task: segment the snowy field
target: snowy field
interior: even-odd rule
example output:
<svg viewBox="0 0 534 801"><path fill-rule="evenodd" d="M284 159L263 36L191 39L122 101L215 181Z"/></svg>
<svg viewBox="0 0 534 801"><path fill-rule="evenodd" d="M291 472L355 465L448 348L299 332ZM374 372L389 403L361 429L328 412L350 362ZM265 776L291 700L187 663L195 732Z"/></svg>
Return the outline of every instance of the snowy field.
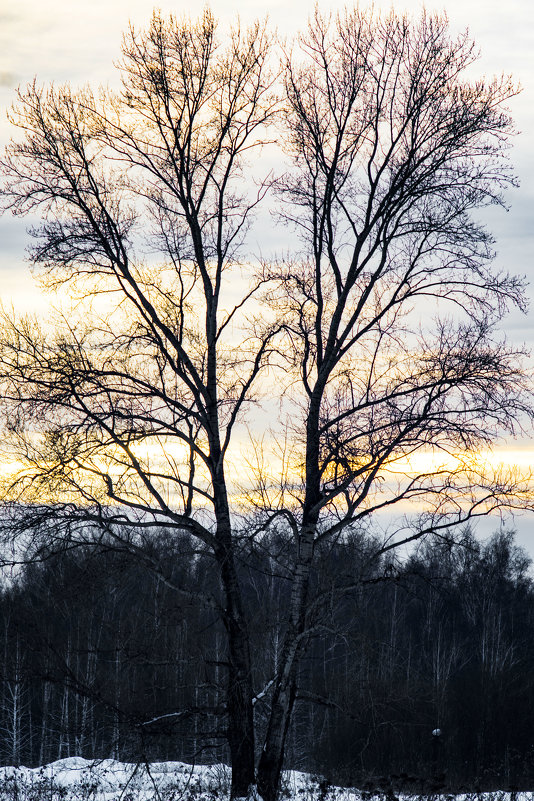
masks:
<svg viewBox="0 0 534 801"><path fill-rule="evenodd" d="M179 762L163 762L147 764L132 764L109 760L92 761L72 756L39 768L13 767L0 767L0 801L216 801L229 798L230 776L228 767L223 765L194 766ZM371 801L375 798L390 801L395 797L390 794L374 795L351 788L339 788L327 785L318 777L290 770L284 774L281 798L285 801ZM433 801L482 801L534 801L533 793L517 793L494 792L464 796L433 796ZM402 795L401 801L417 798Z"/></svg>
<svg viewBox="0 0 534 801"><path fill-rule="evenodd" d="M38 768L14 767L0 767L0 801L107 801L216 801L230 798L230 771L226 765L195 766L180 762L159 762L147 764L130 764L108 759L92 761L73 756ZM294 798L300 801L312 801L320 796L322 801L326 801L325 787L316 779L307 774L290 771L284 775L284 799ZM361 799L360 793L331 787L332 796L347 801Z"/></svg>

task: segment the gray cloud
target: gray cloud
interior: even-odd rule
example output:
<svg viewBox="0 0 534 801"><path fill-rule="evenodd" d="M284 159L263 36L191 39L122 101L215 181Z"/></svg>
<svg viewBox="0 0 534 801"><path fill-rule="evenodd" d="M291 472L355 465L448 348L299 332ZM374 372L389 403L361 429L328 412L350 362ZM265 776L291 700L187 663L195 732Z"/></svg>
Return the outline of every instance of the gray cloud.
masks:
<svg viewBox="0 0 534 801"><path fill-rule="evenodd" d="M0 71L0 86L7 88L14 88L19 82L19 80L15 74L9 71Z"/></svg>

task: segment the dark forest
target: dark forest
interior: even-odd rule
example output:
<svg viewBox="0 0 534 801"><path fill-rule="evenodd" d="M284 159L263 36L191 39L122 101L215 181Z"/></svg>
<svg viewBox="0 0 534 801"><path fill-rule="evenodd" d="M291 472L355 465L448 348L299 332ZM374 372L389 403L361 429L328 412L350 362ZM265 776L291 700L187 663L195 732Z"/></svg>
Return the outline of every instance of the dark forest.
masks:
<svg viewBox="0 0 534 801"><path fill-rule="evenodd" d="M295 716L289 733L286 766L321 773L333 782L375 786L388 779L428 790L430 780L455 789L532 786L534 626L534 589L528 556L514 542L513 533L502 531L482 544L467 530L458 546L443 539L428 542L397 565L378 555L374 539L357 533L325 548L313 586L316 636L310 635L301 666ZM1 760L6 764L40 764L67 756L209 762L228 759L225 742L224 690L227 677L224 629L214 609L223 595L209 554L194 549L186 533L179 539L159 535L136 556L111 550L73 549L26 567L2 592ZM280 618L287 601L291 542L280 534L259 546L243 541L240 563L241 578L252 623L256 723L261 730L263 697L267 697L284 633ZM183 602L184 590L213 601L213 606Z"/></svg>

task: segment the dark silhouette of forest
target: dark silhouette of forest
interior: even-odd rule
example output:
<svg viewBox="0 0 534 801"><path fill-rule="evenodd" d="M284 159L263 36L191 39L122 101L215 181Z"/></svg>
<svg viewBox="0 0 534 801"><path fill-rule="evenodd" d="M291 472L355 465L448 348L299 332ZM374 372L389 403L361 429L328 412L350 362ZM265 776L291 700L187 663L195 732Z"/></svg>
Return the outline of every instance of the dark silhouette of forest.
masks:
<svg viewBox="0 0 534 801"><path fill-rule="evenodd" d="M459 545L443 539L428 541L400 563L388 563L371 537L356 533L324 548L312 588L313 624L300 670L295 716L289 733L286 766L320 773L333 782L375 785L387 779L415 787L434 781L452 788L533 786L534 774L532 722L534 715L534 589L528 556L514 542L514 534L503 530L482 544L467 530ZM26 565L2 590L0 756L4 764L36 765L68 756L209 762L228 759L225 731L226 640L218 609L223 597L210 554L194 547L187 534L177 540L163 534L139 544L138 556L103 545L47 554L39 563ZM259 545L242 540L240 565L253 647L255 711L259 731L284 632L281 625L288 596L292 541L280 533Z"/></svg>

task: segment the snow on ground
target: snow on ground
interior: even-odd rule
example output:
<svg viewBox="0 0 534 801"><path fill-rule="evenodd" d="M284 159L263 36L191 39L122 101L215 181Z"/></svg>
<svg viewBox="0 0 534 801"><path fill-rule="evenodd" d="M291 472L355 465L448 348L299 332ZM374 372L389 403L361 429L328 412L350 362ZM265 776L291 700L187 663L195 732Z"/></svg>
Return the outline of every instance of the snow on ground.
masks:
<svg viewBox="0 0 534 801"><path fill-rule="evenodd" d="M228 795L229 771L225 766L193 766L178 762L166 762L146 764L130 764L109 759L103 760L88 760L77 757L69 757L38 768L14 767L0 768L0 801L10 801L15 798L21 801L86 801L150 801L157 799L164 801L193 801L211 801Z"/></svg>
<svg viewBox="0 0 534 801"><path fill-rule="evenodd" d="M165 762L132 764L111 760L89 760L71 756L38 768L14 767L0 767L0 801L222 801L229 798L230 772L226 765L194 766L179 762ZM363 795L356 789L329 787L317 777L295 771L289 771L284 774L282 796L283 801L374 801L370 794ZM454 801L534 801L532 793L517 794L514 798L504 792L455 797ZM433 795L433 801L451 801L451 796L440 798ZM400 801L414 801L415 797L402 796Z"/></svg>

